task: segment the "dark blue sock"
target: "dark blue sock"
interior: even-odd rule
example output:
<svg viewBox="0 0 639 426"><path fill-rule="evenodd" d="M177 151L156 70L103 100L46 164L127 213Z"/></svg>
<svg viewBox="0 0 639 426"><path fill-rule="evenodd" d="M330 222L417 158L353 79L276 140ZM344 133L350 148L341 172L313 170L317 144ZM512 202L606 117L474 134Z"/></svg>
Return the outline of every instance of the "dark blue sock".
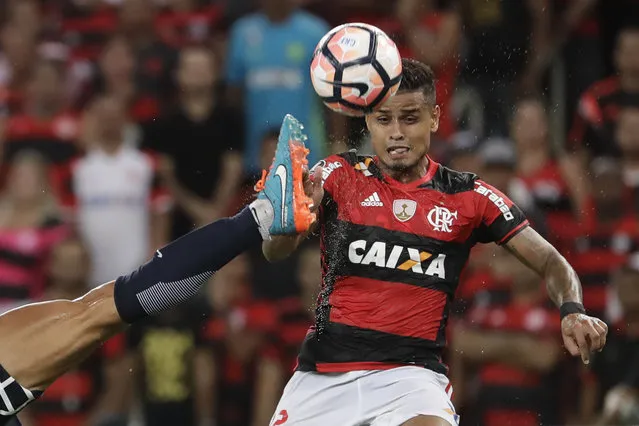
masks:
<svg viewBox="0 0 639 426"><path fill-rule="evenodd" d="M191 232L159 250L151 260L129 275L119 277L115 283L114 297L118 313L125 322L130 323L171 308L187 300L196 294L204 283L219 269L243 252L259 244L263 241L256 222L249 208L245 208L234 217L222 219Z"/></svg>

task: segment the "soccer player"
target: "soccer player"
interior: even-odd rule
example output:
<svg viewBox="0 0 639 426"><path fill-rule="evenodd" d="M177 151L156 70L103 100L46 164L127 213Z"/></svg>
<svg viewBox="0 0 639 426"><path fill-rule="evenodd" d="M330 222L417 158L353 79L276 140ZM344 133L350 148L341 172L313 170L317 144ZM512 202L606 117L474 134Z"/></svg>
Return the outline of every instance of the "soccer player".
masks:
<svg viewBox="0 0 639 426"><path fill-rule="evenodd" d="M28 305L8 312L0 317L0 425L5 425L23 408L39 396L51 383L68 370L76 366L103 342L123 330L129 324L182 303L197 293L203 284L212 274L239 254L273 235L295 234L307 230L314 219L314 214L310 212L311 200L304 194L304 174L308 150L304 147L301 125L292 116L285 116L272 168L274 173L264 176L258 198L236 216L219 220L190 233L159 250L151 260L132 273L105 284L74 300L58 300Z"/></svg>
<svg viewBox="0 0 639 426"><path fill-rule="evenodd" d="M605 323L585 314L581 296L581 285L574 271L562 256L529 225L520 209L503 194L470 173L457 172L442 166L429 158L430 134L438 129L440 109L435 102L435 78L429 67L415 60L403 59L403 77L398 93L365 118L376 156L370 157L359 156L352 152L331 156L319 163L322 169L322 185L316 185L312 197L319 209L318 223L322 247L323 283L316 310L316 325L310 329L299 354L297 370L286 387L271 422L271 426L323 425L418 426L457 425L459 420L450 399L452 391L442 359L449 308L463 267L467 261L471 247L477 243L497 242L544 278L549 295L560 309L562 338L568 351L588 364L591 351L604 347L607 330ZM270 261L283 258L296 248L303 236L278 236L263 243L263 252Z"/></svg>

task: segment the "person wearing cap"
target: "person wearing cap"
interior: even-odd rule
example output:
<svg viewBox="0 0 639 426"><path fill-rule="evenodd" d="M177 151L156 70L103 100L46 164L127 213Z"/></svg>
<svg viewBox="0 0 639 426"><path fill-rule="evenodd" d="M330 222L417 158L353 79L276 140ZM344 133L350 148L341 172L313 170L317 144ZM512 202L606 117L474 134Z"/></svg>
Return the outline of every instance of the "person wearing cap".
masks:
<svg viewBox="0 0 639 426"><path fill-rule="evenodd" d="M609 287L609 270L617 268L625 262L629 254L639 246L639 220L630 207L626 197L627 193L623 183L620 163L617 159L600 157L592 161L590 170L592 194L586 202L586 207L579 221L565 223L557 235L559 239L558 245L582 281L584 302L588 305L590 311L601 314L604 319L608 299Z"/></svg>
<svg viewBox="0 0 639 426"><path fill-rule="evenodd" d="M480 170L479 175L488 183L502 191L522 209L537 231L542 235L546 235L546 223L544 215L539 209L529 191L520 179L516 176L517 154L514 144L511 140L499 137L492 137L483 141L478 149L478 154L480 166Z"/></svg>
<svg viewBox="0 0 639 426"><path fill-rule="evenodd" d="M517 153L516 164L516 174L519 179L527 188L535 203L545 216L549 231L549 237L553 239L554 234L567 222L573 221L578 214L576 204L572 200L574 195L564 180L558 161L551 148L547 113L541 98L531 96L519 100L515 106L514 114L511 122L510 131Z"/></svg>

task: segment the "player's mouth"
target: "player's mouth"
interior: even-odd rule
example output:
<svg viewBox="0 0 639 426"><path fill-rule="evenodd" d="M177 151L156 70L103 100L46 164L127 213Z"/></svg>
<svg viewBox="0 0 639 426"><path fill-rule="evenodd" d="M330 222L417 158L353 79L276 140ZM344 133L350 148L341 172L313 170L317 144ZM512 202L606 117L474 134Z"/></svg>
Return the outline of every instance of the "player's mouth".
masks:
<svg viewBox="0 0 639 426"><path fill-rule="evenodd" d="M392 159L397 159L402 158L408 154L410 150L410 147L406 146L401 146L395 145L397 146L391 146L387 148L387 152Z"/></svg>

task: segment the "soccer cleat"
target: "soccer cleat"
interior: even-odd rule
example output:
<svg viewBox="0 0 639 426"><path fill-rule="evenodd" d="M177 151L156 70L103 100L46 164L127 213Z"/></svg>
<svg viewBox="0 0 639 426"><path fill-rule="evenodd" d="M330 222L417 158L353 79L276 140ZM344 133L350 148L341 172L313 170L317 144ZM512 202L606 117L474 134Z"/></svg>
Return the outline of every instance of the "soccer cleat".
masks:
<svg viewBox="0 0 639 426"><path fill-rule="evenodd" d="M302 133L303 125L291 115L287 114L283 121L280 132L273 162L268 172L264 169L261 179L255 184L255 190L259 192L257 199L267 200L273 208L273 220L269 227L269 235L288 235L307 231L315 219L315 215L310 211L313 201L304 192L303 172L308 165L307 156L309 152L303 142L308 138Z"/></svg>

